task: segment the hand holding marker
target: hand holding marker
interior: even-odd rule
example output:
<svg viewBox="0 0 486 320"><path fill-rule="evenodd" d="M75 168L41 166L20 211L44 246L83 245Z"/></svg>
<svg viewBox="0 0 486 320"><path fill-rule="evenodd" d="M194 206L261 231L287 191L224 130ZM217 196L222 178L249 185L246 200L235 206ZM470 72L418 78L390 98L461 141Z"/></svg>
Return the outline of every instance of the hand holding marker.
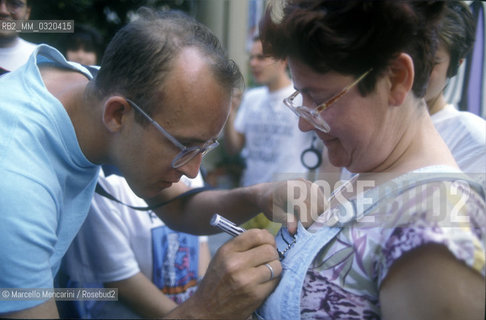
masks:
<svg viewBox="0 0 486 320"><path fill-rule="evenodd" d="M211 219L210 223L211 225L219 228L230 235L234 237L235 237L242 233L246 231L246 230L240 227L236 226L236 224L218 214L214 214ZM264 264L268 269L270 272L270 280L274 279L274 272L273 268L268 264L270 263L265 263L267 264ZM281 259L283 257L280 251L277 250L278 253Z"/></svg>
<svg viewBox="0 0 486 320"><path fill-rule="evenodd" d="M232 236L235 237L242 233L246 231L246 230L240 227L236 226L236 224L218 214L214 214L211 219L210 223L211 225L219 228L223 231ZM280 259L281 261L284 257L284 253L277 249Z"/></svg>

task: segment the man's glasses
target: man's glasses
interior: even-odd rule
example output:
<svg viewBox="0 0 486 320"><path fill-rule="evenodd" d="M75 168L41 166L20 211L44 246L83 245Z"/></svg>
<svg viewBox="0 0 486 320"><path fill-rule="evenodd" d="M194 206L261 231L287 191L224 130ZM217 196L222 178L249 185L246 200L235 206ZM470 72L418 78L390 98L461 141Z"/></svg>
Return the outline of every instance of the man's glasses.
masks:
<svg viewBox="0 0 486 320"><path fill-rule="evenodd" d="M303 118L310 123L316 128L326 133L330 131L330 127L328 123L320 116L320 113L325 110L339 99L366 77L372 69L369 69L354 81L354 82L347 86L337 94L325 102L321 104L314 108L310 108L306 106L300 105L295 105L294 99L301 93L298 91L296 91L291 95L284 100L284 104L298 116Z"/></svg>
<svg viewBox="0 0 486 320"><path fill-rule="evenodd" d="M136 110L142 114L148 121L170 141L177 147L181 150L171 162L171 166L174 168L178 168L183 166L200 154L203 156L208 152L217 147L220 143L216 140L211 140L206 142L203 146L199 146L187 147L182 144L154 120L135 103L129 99L125 98L128 103Z"/></svg>

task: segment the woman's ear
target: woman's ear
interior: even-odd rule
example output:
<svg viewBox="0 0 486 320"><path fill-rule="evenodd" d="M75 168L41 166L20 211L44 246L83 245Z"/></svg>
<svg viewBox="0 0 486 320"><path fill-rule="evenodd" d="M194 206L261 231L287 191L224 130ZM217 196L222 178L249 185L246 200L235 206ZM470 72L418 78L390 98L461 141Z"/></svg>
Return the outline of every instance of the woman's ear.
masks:
<svg viewBox="0 0 486 320"><path fill-rule="evenodd" d="M407 95L410 91L413 85L414 75L414 70L413 61L411 57L407 54L401 53L398 57L392 60L389 69L389 79L391 84L389 94L389 104L393 106L400 106L404 101Z"/></svg>
<svg viewBox="0 0 486 320"><path fill-rule="evenodd" d="M106 128L111 132L115 132L119 130L122 126L125 119L127 113L131 108L126 99L120 96L111 96L104 102L103 107L103 122Z"/></svg>

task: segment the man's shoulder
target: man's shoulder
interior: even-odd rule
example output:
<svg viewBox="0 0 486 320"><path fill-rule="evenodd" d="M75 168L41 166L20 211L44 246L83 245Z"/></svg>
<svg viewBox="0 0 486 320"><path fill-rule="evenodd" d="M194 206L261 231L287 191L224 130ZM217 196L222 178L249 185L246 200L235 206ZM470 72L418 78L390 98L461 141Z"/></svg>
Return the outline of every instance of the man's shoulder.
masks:
<svg viewBox="0 0 486 320"><path fill-rule="evenodd" d="M53 47L46 44L42 44L35 46L34 55L35 53L35 59L30 59L28 62L36 64L39 66L43 64L49 64L50 69L56 69L64 71L64 72L68 70L73 72L82 74L89 79L92 79L94 75L98 68L97 66L89 67L85 66L78 63L66 60L62 53L57 49Z"/></svg>

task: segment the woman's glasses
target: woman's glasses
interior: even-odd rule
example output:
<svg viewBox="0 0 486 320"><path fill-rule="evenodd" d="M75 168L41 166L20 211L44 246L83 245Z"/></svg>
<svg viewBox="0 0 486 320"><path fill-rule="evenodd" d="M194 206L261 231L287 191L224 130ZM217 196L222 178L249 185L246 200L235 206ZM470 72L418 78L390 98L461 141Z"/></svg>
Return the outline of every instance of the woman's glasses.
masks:
<svg viewBox="0 0 486 320"><path fill-rule="evenodd" d="M340 91L340 92L328 100L314 108L309 107L301 105L296 105L295 102L296 97L301 93L298 90L284 100L284 104L298 116L303 118L310 123L316 128L326 133L330 131L330 127L328 123L320 116L320 113L325 110L343 96L351 89L355 86L369 74L372 69L370 69L364 73L353 82Z"/></svg>

